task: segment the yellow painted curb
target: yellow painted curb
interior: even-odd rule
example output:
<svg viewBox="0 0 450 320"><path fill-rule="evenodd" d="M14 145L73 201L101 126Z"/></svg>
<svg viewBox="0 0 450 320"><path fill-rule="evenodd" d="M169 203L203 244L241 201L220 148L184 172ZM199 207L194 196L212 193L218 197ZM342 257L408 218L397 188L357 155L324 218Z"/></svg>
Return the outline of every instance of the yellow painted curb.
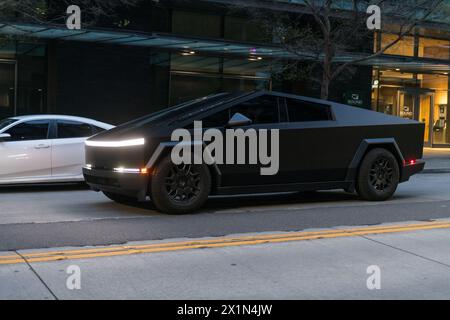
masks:
<svg viewBox="0 0 450 320"><path fill-rule="evenodd" d="M0 265L7 265L24 263L47 262L55 261L119 256L149 253L166 252L205 248L233 247L236 246L255 245L269 243L276 243L323 239L328 239L346 237L414 231L440 229L445 229L450 228L450 222L429 222L431 223L371 227L343 229L335 229L312 232L297 232L263 235L235 237L223 237L211 239L176 242L171 242L155 244L128 246L115 246L85 249L39 252L24 254L20 256L16 254L0 256Z"/></svg>

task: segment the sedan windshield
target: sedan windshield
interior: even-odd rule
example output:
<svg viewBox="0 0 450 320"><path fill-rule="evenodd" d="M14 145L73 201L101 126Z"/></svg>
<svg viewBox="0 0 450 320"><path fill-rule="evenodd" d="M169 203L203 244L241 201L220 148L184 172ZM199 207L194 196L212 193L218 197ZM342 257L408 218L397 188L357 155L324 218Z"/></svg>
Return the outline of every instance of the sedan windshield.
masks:
<svg viewBox="0 0 450 320"><path fill-rule="evenodd" d="M4 120L0 120L0 130L1 130L14 123L19 120L13 119L2 119Z"/></svg>

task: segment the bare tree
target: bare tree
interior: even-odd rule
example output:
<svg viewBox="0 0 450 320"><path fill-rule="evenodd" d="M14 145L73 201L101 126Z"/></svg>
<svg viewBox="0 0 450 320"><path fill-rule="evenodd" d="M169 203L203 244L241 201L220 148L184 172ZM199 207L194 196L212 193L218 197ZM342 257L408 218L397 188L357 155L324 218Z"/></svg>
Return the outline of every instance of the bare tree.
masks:
<svg viewBox="0 0 450 320"><path fill-rule="evenodd" d="M13 35L5 35L0 38L0 47L8 44L10 40L16 40L25 39L28 41L34 41L35 39L29 37L30 33L29 29L22 27L20 23L28 23L44 25L53 24L65 25L67 15L66 11L68 6L73 5L78 5L81 10L83 28L95 25L101 18L106 18L110 21L114 21L115 27L126 27L131 21L121 18L118 12L122 9L137 6L144 1L158 1L154 0L57 0L0 0L0 24L8 26L18 32L13 32Z"/></svg>
<svg viewBox="0 0 450 320"><path fill-rule="evenodd" d="M364 0L348 0L346 8L339 7L345 2L336 0L303 0L303 4L290 5L281 9L279 1L251 1L235 0L229 1L231 10L243 11L252 19L261 26L270 37L296 58L297 62L290 61L280 70L292 69L294 64L305 60L321 69L321 79L315 79L311 73L310 78L320 83L321 89L321 98L328 99L330 84L353 66L379 57L398 44L407 36L413 34L418 26L427 20L438 11L444 0L380 0L376 1ZM367 9L370 5L377 5L381 8L382 18L382 30L369 30L367 23L368 18ZM386 32L394 35L381 45L376 46L374 50L370 44L374 43L377 35ZM356 54L356 52L366 52L363 54Z"/></svg>
<svg viewBox="0 0 450 320"><path fill-rule="evenodd" d="M40 23L44 24L49 23L64 24L66 17L66 8L70 5L78 5L82 12L84 26L88 26L96 23L99 18L106 17L115 17L117 9L120 8L135 6L146 0L56 0L0 0L0 22L13 25L12 22L21 22Z"/></svg>

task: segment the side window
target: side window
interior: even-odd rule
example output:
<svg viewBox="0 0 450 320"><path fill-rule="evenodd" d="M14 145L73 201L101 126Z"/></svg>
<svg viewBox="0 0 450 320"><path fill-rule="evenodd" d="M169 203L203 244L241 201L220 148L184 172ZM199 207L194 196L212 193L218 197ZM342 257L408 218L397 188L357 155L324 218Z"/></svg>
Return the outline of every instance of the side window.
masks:
<svg viewBox="0 0 450 320"><path fill-rule="evenodd" d="M75 121L65 121L59 120L57 125L58 129L58 136L57 134L58 139L71 138L79 138L92 136L92 129L91 125L88 124Z"/></svg>
<svg viewBox="0 0 450 320"><path fill-rule="evenodd" d="M202 124L204 128L219 128L224 127L229 121L230 117L229 113L230 111L231 110L228 109L221 111L214 114L205 118L202 120Z"/></svg>
<svg viewBox="0 0 450 320"><path fill-rule="evenodd" d="M279 123L280 119L279 113L278 98L269 95L265 95L245 102L241 104L231 108L231 116L236 113L240 113L253 121L253 124L262 124Z"/></svg>
<svg viewBox="0 0 450 320"><path fill-rule="evenodd" d="M45 120L37 120L21 123L9 129L6 133L10 134L12 138L8 141L22 141L39 140L43 140L48 138L49 121Z"/></svg>
<svg viewBox="0 0 450 320"><path fill-rule="evenodd" d="M310 102L301 100L291 99L287 98L286 101L289 118L289 122L301 122L324 121L328 121L333 120L332 116L331 107L328 105Z"/></svg>

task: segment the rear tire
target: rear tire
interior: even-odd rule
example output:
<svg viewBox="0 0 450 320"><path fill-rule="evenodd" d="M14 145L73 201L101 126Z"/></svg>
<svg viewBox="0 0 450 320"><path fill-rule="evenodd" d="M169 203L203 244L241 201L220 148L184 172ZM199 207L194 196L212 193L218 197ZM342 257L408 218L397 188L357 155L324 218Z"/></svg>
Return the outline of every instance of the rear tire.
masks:
<svg viewBox="0 0 450 320"><path fill-rule="evenodd" d="M400 172L397 160L392 153L385 149L379 148L370 151L363 160L359 169L356 186L357 191L361 198L371 201L384 201L390 199L394 194L398 186L400 178Z"/></svg>
<svg viewBox="0 0 450 320"><path fill-rule="evenodd" d="M170 155L162 160L156 169L152 177L151 184L151 200L159 211L169 214L186 214L197 210L201 208L208 198L211 188L211 175L207 165L174 165L171 160Z"/></svg>
<svg viewBox="0 0 450 320"><path fill-rule="evenodd" d="M115 202L122 204L129 204L136 203L138 202L136 198L129 197L122 195L106 192L103 191L103 193L106 197Z"/></svg>

